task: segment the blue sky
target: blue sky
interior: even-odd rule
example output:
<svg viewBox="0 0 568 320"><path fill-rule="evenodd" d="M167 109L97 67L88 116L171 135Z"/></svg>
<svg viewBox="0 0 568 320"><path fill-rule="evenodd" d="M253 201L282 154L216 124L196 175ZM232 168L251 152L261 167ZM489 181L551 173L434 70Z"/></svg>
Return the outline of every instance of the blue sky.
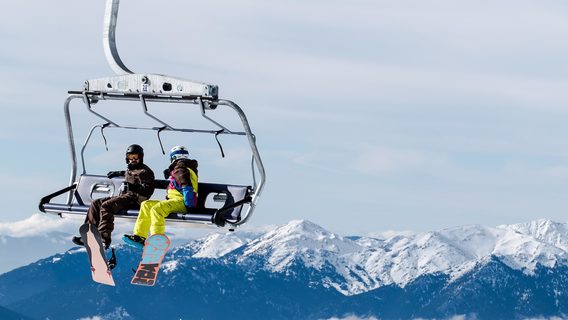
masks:
<svg viewBox="0 0 568 320"><path fill-rule="evenodd" d="M117 33L119 52L127 66L138 73L158 73L218 84L221 97L235 101L245 110L256 137L269 179L251 225L281 224L293 219L308 219L336 232L358 234L389 230L425 231L465 224L499 225L544 218L565 222L568 185L567 125L568 113L568 4L562 1L417 1L235 1L122 0ZM4 118L0 127L2 223L25 219L37 211L39 198L68 184L70 162L63 117L63 104L67 90L78 90L86 79L113 75L104 58L102 43L103 1L61 1L50 3L25 0L5 3L0 14L0 107ZM147 162L159 173L168 161L158 152L155 137L128 136L105 152L100 146L89 154L94 168L104 172L122 167L122 151L129 142L140 142L147 150ZM240 178L241 169L220 161L214 140L207 137L208 145L192 137L179 143L188 144L200 163L202 180L222 181ZM225 145L237 166L247 162L239 145ZM171 138L166 147L179 142Z"/></svg>

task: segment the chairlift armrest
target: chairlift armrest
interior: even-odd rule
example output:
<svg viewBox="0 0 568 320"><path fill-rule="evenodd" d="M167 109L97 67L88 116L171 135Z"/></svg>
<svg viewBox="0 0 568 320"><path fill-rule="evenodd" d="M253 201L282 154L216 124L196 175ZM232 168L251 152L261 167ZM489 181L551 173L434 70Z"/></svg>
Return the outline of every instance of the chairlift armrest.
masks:
<svg viewBox="0 0 568 320"><path fill-rule="evenodd" d="M76 188L77 186L77 182L72 185L64 188L60 190L46 196L41 199L39 205L39 210L44 213L45 213L44 205L49 202L54 198L65 193L70 191Z"/></svg>
<svg viewBox="0 0 568 320"><path fill-rule="evenodd" d="M235 208L239 206L243 205L252 201L252 197L250 196L246 196L246 197L232 204L219 209L218 208L218 212L223 212L234 209Z"/></svg>

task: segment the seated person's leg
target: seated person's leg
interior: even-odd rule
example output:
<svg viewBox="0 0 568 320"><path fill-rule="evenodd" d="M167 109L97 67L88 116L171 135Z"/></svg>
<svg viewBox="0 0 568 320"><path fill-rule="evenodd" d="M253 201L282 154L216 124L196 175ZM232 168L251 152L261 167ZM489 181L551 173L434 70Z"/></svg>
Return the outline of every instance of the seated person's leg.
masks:
<svg viewBox="0 0 568 320"><path fill-rule="evenodd" d="M150 213L151 222L150 231L150 235L159 234L165 234L165 219L170 213L175 212L186 212L187 210L184 204L183 198L181 199L175 199L162 201L151 208Z"/></svg>
<svg viewBox="0 0 568 320"><path fill-rule="evenodd" d="M138 205L135 198L127 196L118 196L116 197L111 197L101 203L100 208L100 222L98 228L104 243L108 247L111 242L111 234L114 229L114 215L118 212L138 207Z"/></svg>
<svg viewBox="0 0 568 320"><path fill-rule="evenodd" d="M98 228L100 221L100 212L101 206L103 202L110 199L110 197L104 197L106 198L102 198L94 200L90 205L87 214L85 218L85 223L88 223L93 225L97 227Z"/></svg>
<svg viewBox="0 0 568 320"><path fill-rule="evenodd" d="M150 229L151 219L150 215L153 207L161 202L157 200L147 200L142 202L139 215L136 221L133 232L134 234L147 239L148 233Z"/></svg>

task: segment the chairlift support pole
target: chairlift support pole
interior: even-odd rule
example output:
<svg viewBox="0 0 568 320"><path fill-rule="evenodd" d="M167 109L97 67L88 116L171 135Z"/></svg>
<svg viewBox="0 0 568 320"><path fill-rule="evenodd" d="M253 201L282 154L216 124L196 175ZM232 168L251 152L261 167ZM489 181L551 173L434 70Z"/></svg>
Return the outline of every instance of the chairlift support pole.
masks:
<svg viewBox="0 0 568 320"><path fill-rule="evenodd" d="M103 46L106 58L111 68L117 75L126 74L132 74L133 72L129 70L120 58L116 44L116 27L120 0L107 0L106 4L104 20L103 43Z"/></svg>

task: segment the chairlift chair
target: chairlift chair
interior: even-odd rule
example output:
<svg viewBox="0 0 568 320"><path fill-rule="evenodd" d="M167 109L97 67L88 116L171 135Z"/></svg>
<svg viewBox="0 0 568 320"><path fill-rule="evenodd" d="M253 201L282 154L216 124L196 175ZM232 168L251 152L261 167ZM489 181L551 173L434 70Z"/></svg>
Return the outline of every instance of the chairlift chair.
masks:
<svg viewBox="0 0 568 320"><path fill-rule="evenodd" d="M116 48L115 33L119 0L107 0L104 23L103 42L107 61L117 75L85 81L81 91L68 91L68 96L64 103L64 112L72 163L69 186L43 197L39 204L40 211L65 217L72 215L86 215L91 202L98 198L119 195L123 178L109 178L105 175L90 174L86 171L84 152L94 131L98 129L115 128L156 131L161 145L160 133L170 131L174 132L199 133L218 135L234 135L246 137L252 153L251 168L253 185L239 185L199 182L198 189L197 205L186 212L171 213L165 220L183 223L188 226L203 225L234 228L247 222L251 217L265 183L265 171L256 144L256 140L243 111L235 102L218 98L218 86L157 74L136 74L129 70L121 60ZM174 127L148 110L147 102L158 102L168 104L182 104L199 109L203 118L219 129L213 130ZM153 127L135 126L124 126L95 111L93 105L107 101L117 102L124 101L136 101L140 103L143 114L159 124ZM78 162L71 120L70 106L73 100L82 100L88 111L104 122L91 128L80 151L82 173L77 172ZM242 124L243 131L232 131L207 115L222 107L227 107L235 112ZM138 215L138 210L129 210L115 214L115 218L136 219ZM156 189L166 189L168 180L155 179ZM66 201L58 203L54 199L67 193ZM211 207L205 199L212 199L218 205ZM256 171L260 175L257 182Z"/></svg>

